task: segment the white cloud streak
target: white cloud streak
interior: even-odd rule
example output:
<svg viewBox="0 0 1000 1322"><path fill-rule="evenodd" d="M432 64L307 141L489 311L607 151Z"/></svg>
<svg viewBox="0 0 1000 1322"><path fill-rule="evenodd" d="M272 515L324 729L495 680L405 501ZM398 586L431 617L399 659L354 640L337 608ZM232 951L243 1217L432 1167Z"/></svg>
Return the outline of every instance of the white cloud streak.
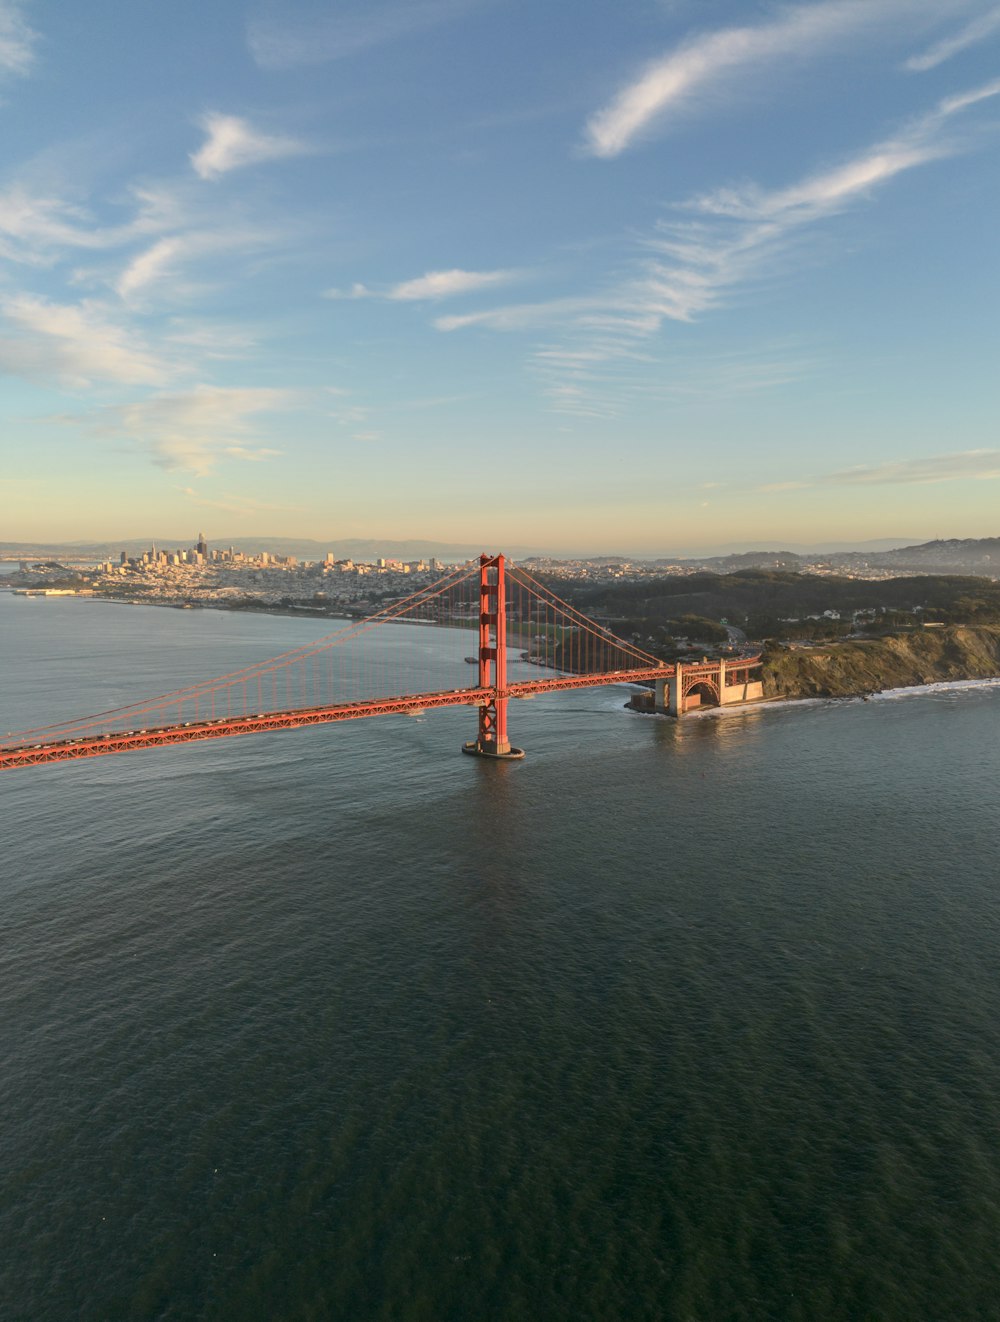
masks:
<svg viewBox="0 0 1000 1322"><path fill-rule="evenodd" d="M942 100L935 109L917 119L899 133L842 164L811 175L786 188L767 191L750 186L739 189L728 188L700 196L687 205L689 209L707 216L750 224L736 244L710 245L701 253L702 263L717 266L720 255L727 261L737 260L768 246L794 228L836 214L904 171L957 153L963 144L943 132L951 119L960 112L1000 95L1000 78L988 83Z"/></svg>
<svg viewBox="0 0 1000 1322"><path fill-rule="evenodd" d="M624 311L627 305L620 294L610 292L564 297L537 302L509 305L463 314L450 314L436 318L434 322L436 329L447 332L478 326L504 331L515 331L540 327L564 325L569 321L579 324L590 315L597 315L611 308Z"/></svg>
<svg viewBox="0 0 1000 1322"><path fill-rule="evenodd" d="M911 484L927 484L963 480L995 480L1000 478L1000 449L977 449L968 451L897 461L874 466L860 466L826 475L818 480L817 484L849 486Z"/></svg>
<svg viewBox="0 0 1000 1322"><path fill-rule="evenodd" d="M308 17L298 17L287 3L275 7L271 14L252 20L248 27L247 42L254 61L264 69L279 70L325 63L358 55L367 50L462 17L481 4L483 0L404 0L389 4L379 0L363 0L352 7L337 5L338 12L318 21Z"/></svg>
<svg viewBox="0 0 1000 1322"><path fill-rule="evenodd" d="M171 266L184 251L184 243L179 237L162 238L131 260L117 281L115 287L120 297L126 300L140 290L162 278Z"/></svg>
<svg viewBox="0 0 1000 1322"><path fill-rule="evenodd" d="M457 269L427 272L422 276L399 283L384 290L375 289L357 281L348 289L333 288L323 292L325 297L336 300L354 300L371 298L405 302L416 301L438 301L513 282L522 276L522 272L512 269L477 272Z"/></svg>
<svg viewBox="0 0 1000 1322"><path fill-rule="evenodd" d="M935 43L923 52L908 59L903 67L912 72L924 72L937 67L957 54L1000 31L1000 7L995 7L988 12L973 20L956 33Z"/></svg>
<svg viewBox="0 0 1000 1322"><path fill-rule="evenodd" d="M670 114L689 110L699 96L703 100L724 83L727 96L731 96L733 77L764 73L779 61L803 60L855 42L862 33L879 28L897 29L902 16L913 22L930 17L922 0L826 0L820 3L801 4L780 9L774 21L753 26L725 29L697 36L650 65L589 119L585 128L585 148L590 154L607 159L618 155L654 125L664 122ZM940 0L933 9L937 17L951 9L967 7L962 0Z"/></svg>
<svg viewBox="0 0 1000 1322"><path fill-rule="evenodd" d="M517 272L512 270L500 270L481 272L452 269L450 270L429 272L420 277L398 284L389 291L387 298L398 301L435 300L456 296L507 283L516 278Z"/></svg>
<svg viewBox="0 0 1000 1322"><path fill-rule="evenodd" d="M983 448L973 450L926 456L888 462L876 465L861 465L808 478L761 485L756 489L763 493L780 493L827 487L848 487L939 484L956 481L991 481L1000 479L1000 450Z"/></svg>
<svg viewBox="0 0 1000 1322"><path fill-rule="evenodd" d="M23 75L30 71L35 61L35 49L39 35L30 28L23 17L22 6L14 0L0 0L0 70L9 73Z"/></svg>
<svg viewBox="0 0 1000 1322"><path fill-rule="evenodd" d="M129 303L148 297L156 287L169 281L171 293L190 294L191 286L180 283L178 272L186 265L212 255L224 259L274 244L279 235L274 232L242 227L235 221L226 226L220 218L214 228L190 231L161 238L131 258L112 284L119 297Z"/></svg>
<svg viewBox="0 0 1000 1322"><path fill-rule="evenodd" d="M355 282L349 289L343 290L334 288L324 291L323 296L333 300L358 300L378 296L377 292L369 288L361 282Z"/></svg>
<svg viewBox="0 0 1000 1322"><path fill-rule="evenodd" d="M687 321L715 306L727 290L754 277L783 255L797 230L837 214L903 172L960 150L962 145L942 132L954 115L1000 94L999 79L948 99L896 135L839 165L813 174L783 189L763 190L753 185L722 189L697 197L682 206L694 219L661 224L645 246L655 254L632 281L592 296L510 306L437 319L437 328L448 331L476 325L509 330L567 321L639 335L655 332L664 320Z"/></svg>
<svg viewBox="0 0 1000 1322"><path fill-rule="evenodd" d="M202 384L189 391L159 394L143 400L98 410L87 419L96 433L104 437L126 441L148 450L158 465L170 469L185 469L200 475L209 474L224 458L258 461L278 455L279 451L262 445L254 429L259 415L288 409L295 402L290 392L264 387L227 388Z"/></svg>
<svg viewBox="0 0 1000 1322"><path fill-rule="evenodd" d="M196 197L184 197L184 191L150 186L132 189L133 212L122 224L102 224L89 209L49 192L38 192L19 182L0 192L0 255L25 267L52 267L71 254L101 254L134 247L138 242L154 240L151 245L129 258L122 269L112 270L98 266L77 268L67 277L73 285L108 284L125 300L166 278L182 262L214 252L230 255L287 239L288 224L270 231L244 224L239 211L205 204L207 196L196 183L190 186Z"/></svg>
<svg viewBox="0 0 1000 1322"><path fill-rule="evenodd" d="M253 164L301 155L309 150L306 145L292 138L264 134L256 130L244 118L211 112L202 118L201 125L207 136L205 142L198 151L189 155L192 165L199 177L208 181L233 170Z"/></svg>
<svg viewBox="0 0 1000 1322"><path fill-rule="evenodd" d="M0 336L0 370L32 380L58 380L75 387L86 387L96 382L113 382L132 385L162 385L171 374L170 366L145 346L133 330L115 322L108 311L98 304L60 305L24 294L6 299L0 307L12 336Z"/></svg>
<svg viewBox="0 0 1000 1322"><path fill-rule="evenodd" d="M955 116L1000 94L1000 79L950 97L894 135L841 164L811 174L784 188L766 190L753 185L722 189L692 199L678 209L689 216L661 223L644 244L647 253L632 278L587 295L499 307L437 318L436 328L452 332L476 326L508 331L557 326L570 338L567 346L547 346L535 365L548 376L550 389L563 383L573 388L561 391L561 407L590 410L595 396L606 409L614 386L611 376L640 344L661 329L665 321L690 322L723 304L735 288L772 275L793 261L807 229L844 211L905 171L965 149L966 142L950 128ZM553 355L561 349L577 357L561 362ZM587 397L588 382L597 393Z"/></svg>
<svg viewBox="0 0 1000 1322"><path fill-rule="evenodd" d="M102 251L115 248L162 230L174 209L170 198L150 190L135 190L136 212L125 224L108 226L97 223L89 211L60 197L38 193L22 184L15 184L0 193L0 252L10 260L30 265L47 265L61 252L68 250Z"/></svg>

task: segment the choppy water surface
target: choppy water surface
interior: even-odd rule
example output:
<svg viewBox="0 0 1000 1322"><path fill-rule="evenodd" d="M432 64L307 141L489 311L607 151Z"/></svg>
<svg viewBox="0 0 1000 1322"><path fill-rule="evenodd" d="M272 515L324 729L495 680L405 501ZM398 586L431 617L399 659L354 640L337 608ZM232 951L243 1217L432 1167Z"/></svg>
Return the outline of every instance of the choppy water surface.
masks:
<svg viewBox="0 0 1000 1322"><path fill-rule="evenodd" d="M621 690L550 696L514 706L511 723L529 758L501 767L459 756L474 715L459 709L2 774L0 1316L29 1322L178 1320L723 1319L956 1321L1000 1316L1000 898L996 842L1000 690L944 689L885 702L794 705L676 722L624 713ZM0 720L5 729L75 714L255 660L316 636L317 622L0 596Z"/></svg>

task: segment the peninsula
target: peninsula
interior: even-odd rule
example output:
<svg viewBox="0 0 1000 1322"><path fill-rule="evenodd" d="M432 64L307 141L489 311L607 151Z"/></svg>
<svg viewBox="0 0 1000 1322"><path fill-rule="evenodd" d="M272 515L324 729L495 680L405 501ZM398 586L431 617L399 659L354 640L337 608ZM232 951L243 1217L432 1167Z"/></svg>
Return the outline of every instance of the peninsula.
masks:
<svg viewBox="0 0 1000 1322"><path fill-rule="evenodd" d="M888 635L880 638L859 638L807 647L768 643L763 652L762 676L765 696L791 698L865 696L873 692L949 681L1000 678L1000 624L975 626L956 625Z"/></svg>
<svg viewBox="0 0 1000 1322"><path fill-rule="evenodd" d="M610 559L606 561L532 563L534 572L615 634L670 662L762 652L762 679L766 698L852 697L891 688L1000 676L1000 581L980 576L926 573L884 578L885 568L853 565L849 573L750 564L666 569L661 565ZM26 561L1 581L16 592L44 595L82 595L126 603L336 616L364 616L438 578L446 568L438 559L356 561L328 554L311 562L264 552L249 555L233 547L210 549L202 535L191 549L170 551L154 548L79 567L53 561ZM981 546L961 543L962 555L981 554ZM939 556L942 546L954 555L953 544L930 544ZM558 645L547 663L559 666Z"/></svg>

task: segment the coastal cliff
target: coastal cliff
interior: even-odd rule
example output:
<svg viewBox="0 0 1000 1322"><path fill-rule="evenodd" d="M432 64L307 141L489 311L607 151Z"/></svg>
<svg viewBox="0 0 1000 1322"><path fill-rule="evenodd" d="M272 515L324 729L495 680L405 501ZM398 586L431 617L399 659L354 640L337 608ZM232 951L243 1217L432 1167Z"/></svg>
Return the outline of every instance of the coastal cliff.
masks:
<svg viewBox="0 0 1000 1322"><path fill-rule="evenodd" d="M953 626L939 629L927 629L871 640L852 640L811 648L793 648L769 643L764 651L762 676L765 696L792 698L855 696L882 690L947 681L1000 677L1000 626Z"/></svg>

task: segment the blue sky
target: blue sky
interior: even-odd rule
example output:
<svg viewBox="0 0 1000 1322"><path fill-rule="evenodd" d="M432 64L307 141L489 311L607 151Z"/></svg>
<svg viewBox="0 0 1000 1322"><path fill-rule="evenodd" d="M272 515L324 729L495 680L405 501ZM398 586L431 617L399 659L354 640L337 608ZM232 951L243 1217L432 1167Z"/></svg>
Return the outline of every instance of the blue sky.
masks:
<svg viewBox="0 0 1000 1322"><path fill-rule="evenodd" d="M788 543L998 534L997 330L1000 107L1000 5L994 0L813 0L799 5L699 0L286 0L281 3L0 0L0 540L211 534L398 537L627 552L671 552L736 542Z"/></svg>

